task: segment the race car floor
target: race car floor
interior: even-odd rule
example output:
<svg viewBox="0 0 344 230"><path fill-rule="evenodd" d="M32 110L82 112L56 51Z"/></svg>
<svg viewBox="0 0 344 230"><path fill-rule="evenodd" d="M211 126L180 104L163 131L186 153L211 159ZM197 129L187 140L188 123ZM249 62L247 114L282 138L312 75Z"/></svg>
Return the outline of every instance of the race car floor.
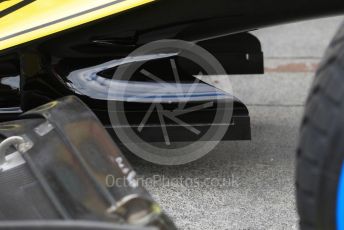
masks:
<svg viewBox="0 0 344 230"><path fill-rule="evenodd" d="M225 229L244 230L269 229L273 230L286 229L298 229L298 219L296 211L294 182L295 160L295 151L298 139L298 132L308 91L311 85L314 72L326 47L340 24L342 17L332 18L286 25L253 32L261 39L266 58L266 75L238 76L230 76L234 91L238 97L248 104L252 120L252 141L238 142L226 142L222 143L208 155L199 161L184 166L172 167L153 166L147 163L135 164L137 171L146 178L153 179L147 185L149 190L166 211L173 218L180 229L217 230ZM210 80L212 83L224 88L220 78Z"/></svg>

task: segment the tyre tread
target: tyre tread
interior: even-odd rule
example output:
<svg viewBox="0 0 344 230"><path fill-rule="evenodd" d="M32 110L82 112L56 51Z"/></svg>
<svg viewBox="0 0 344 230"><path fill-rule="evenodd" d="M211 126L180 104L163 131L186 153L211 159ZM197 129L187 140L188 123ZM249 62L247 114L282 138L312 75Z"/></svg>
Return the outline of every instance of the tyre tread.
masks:
<svg viewBox="0 0 344 230"><path fill-rule="evenodd" d="M326 53L324 61L320 65L316 78L306 105L306 114L301 126L301 134L297 157L297 174L296 183L298 211L300 216L300 225L302 230L314 229L318 229L320 225L318 216L320 188L321 188L321 177L326 159L326 150L330 141L331 136L335 131L334 117L338 116L343 103L344 93L344 58L342 57L344 49L344 23L335 37Z"/></svg>

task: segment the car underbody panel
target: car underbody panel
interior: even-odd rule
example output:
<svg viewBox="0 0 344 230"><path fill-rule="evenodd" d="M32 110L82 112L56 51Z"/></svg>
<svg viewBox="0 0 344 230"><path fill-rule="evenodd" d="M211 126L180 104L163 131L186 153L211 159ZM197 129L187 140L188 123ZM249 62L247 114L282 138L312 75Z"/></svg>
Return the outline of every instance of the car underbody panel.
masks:
<svg viewBox="0 0 344 230"><path fill-rule="evenodd" d="M155 142L166 141L166 135L160 135L168 130L173 134L168 141L178 142L193 141L191 126L207 132L213 126L229 126L228 132L218 140L247 140L251 138L249 112L245 105L231 92L224 92L199 80L198 75L205 77L212 74L204 70L204 66L195 64L182 58L179 53L163 52L148 58L140 55L131 57L137 61L122 64L127 56L141 47L156 41L170 39L187 41L198 45L216 58L224 68L226 74L262 74L264 70L263 54L259 40L247 32L264 26L321 16L334 15L344 11L344 2L340 0L323 1L317 0L310 2L306 0L276 2L271 0L254 1L250 0L235 1L221 0L212 1L170 0L126 0L113 2L108 0L96 1L69 1L65 3L58 1L52 1L39 11L37 7L43 2L38 1L20 1L0 2L5 11L2 11L0 29L6 32L0 40L0 81L0 119L5 121L35 107L67 95L76 95L86 103L98 116L107 128L139 130L144 141ZM113 95L110 88L119 83L114 76L123 65L141 63L143 68L137 73L132 73L128 82L119 84L133 93L129 102L125 95L126 91L119 95ZM108 106L109 102L119 102L125 105L120 109L115 112L129 117L125 124L113 124ZM152 81L151 74L159 74L159 78L169 86L157 96L167 100L156 102L153 94L147 96L142 100L146 90L150 92L158 88L159 83ZM180 110L195 108L213 103L184 117L187 129L176 117L166 113L166 109L180 115ZM219 110L224 114L231 114L214 123L214 118ZM176 82L175 73L171 74L171 63L177 67L180 79ZM178 106L181 92L187 98L182 107ZM213 94L225 96L218 103L214 103ZM184 85L188 90L182 92L173 89ZM230 108L222 109L222 102L231 104ZM159 114L170 115L166 122ZM26 20L34 26L29 28L24 26ZM201 99L197 98L202 90L206 92ZM143 84L144 91L137 90L138 85ZM17 17L21 13L30 17ZM36 10L37 14L30 13L30 9ZM144 123L146 130L141 130Z"/></svg>
<svg viewBox="0 0 344 230"><path fill-rule="evenodd" d="M177 142L192 141L198 138L180 123L168 119L166 123L162 125L157 115L167 109L176 111L182 97L185 101L185 108L178 109L193 108L203 105L208 105L180 118L184 121L205 133L211 126L229 126L228 132L223 136L223 140L247 140L251 138L249 113L244 103L229 92L225 92L200 81L196 75L203 69L181 58L172 55L176 62L180 75L180 82L175 82L173 74L168 71L170 67L168 54L165 58L154 57L146 60L145 68L156 74L168 83L167 87L159 88L159 84L136 74L127 81L116 81L113 77L118 67L123 64L122 60L133 48L128 48L124 53L116 52L112 45L100 43L91 43L78 51L74 57L59 57L55 50L51 50L48 56L35 50L23 52L19 55L8 56L1 64L1 88L2 102L0 112L0 119L4 121L12 119L26 111L40 105L67 95L75 95L81 98L98 116L109 131L120 128L124 129L129 128L137 129L141 126L146 114L155 105L150 118L145 124L145 129L141 130L140 135L144 141L153 142L159 142L164 141L161 130L165 128L171 133L171 142ZM227 74L259 74L264 72L264 65L260 42L254 36L247 33L243 33L235 35L197 43L216 57L224 67ZM116 113L122 113L128 116L128 124L119 124L114 127L109 120L108 101L126 102L124 108ZM220 104L216 104L219 99L224 100L229 100L234 107L230 108L232 115L225 119L214 123L214 117ZM184 86L184 90L178 91L176 86ZM158 96L163 101L155 101ZM108 92L111 84L112 91ZM160 103L163 107L157 107Z"/></svg>

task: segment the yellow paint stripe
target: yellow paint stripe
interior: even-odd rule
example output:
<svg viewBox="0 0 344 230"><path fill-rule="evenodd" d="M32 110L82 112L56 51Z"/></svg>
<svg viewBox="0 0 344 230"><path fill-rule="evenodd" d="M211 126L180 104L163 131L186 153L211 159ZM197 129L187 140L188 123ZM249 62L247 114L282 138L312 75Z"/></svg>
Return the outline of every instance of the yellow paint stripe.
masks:
<svg viewBox="0 0 344 230"><path fill-rule="evenodd" d="M0 11L2 11L11 7L21 2L23 0L12 0L10 1L5 1L1 3L0 4Z"/></svg>
<svg viewBox="0 0 344 230"><path fill-rule="evenodd" d="M7 19L5 20L0 19L0 39L6 37L16 34L28 29L35 27L82 12L86 10L92 9L105 3L112 2L109 0L96 0L98 1L90 0L35 0L37 1L3 18ZM53 34L99 19L121 12L155 1L156 0L126 0L101 9L100 9L63 21L16 36L0 41L0 51L9 48ZM32 25L25 23L25 19L21 18L25 15L28 15L31 20L36 23L38 18L46 17L48 12L42 12L43 16L37 17L30 12L30 10L37 10L38 5L33 4L44 4L43 2L59 2L59 10L63 12L57 15L52 15L50 21L44 20L40 21L40 24L34 24ZM77 3L89 6L88 8L80 7L76 9ZM65 6L66 10L63 11L64 6L64 2L66 2ZM53 7L53 4L48 4L48 7ZM54 13L58 12L55 8ZM45 8L42 5L42 10ZM8 30L4 29L8 27ZM78 9L82 8L82 10Z"/></svg>

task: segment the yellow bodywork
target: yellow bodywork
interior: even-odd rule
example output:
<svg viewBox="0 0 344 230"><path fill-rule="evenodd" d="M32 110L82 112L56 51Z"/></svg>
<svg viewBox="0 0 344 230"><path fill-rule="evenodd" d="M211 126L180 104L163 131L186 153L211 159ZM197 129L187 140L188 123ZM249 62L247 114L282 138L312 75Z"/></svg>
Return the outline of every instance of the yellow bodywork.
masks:
<svg viewBox="0 0 344 230"><path fill-rule="evenodd" d="M148 3L156 0L29 0L25 3L26 0L0 0L0 50L2 50L40 38L77 26L133 8ZM18 6L13 12L8 13L9 9L13 9ZM6 16L1 16L1 11L3 14L7 10Z"/></svg>

